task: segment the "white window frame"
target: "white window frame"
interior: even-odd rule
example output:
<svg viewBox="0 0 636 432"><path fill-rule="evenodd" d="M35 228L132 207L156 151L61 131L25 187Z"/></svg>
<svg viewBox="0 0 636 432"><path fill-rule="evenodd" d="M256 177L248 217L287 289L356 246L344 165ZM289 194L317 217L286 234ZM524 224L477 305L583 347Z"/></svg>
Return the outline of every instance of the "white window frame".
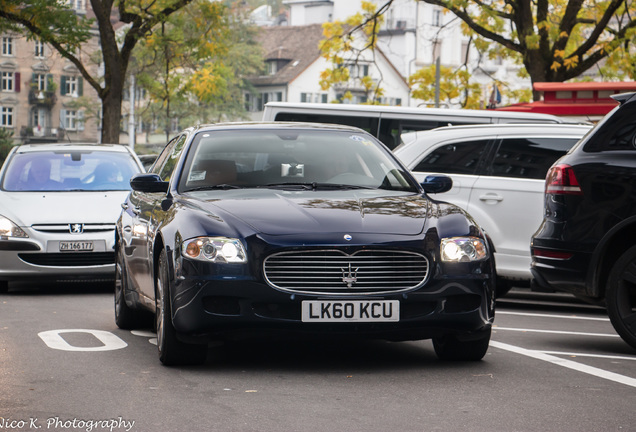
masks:
<svg viewBox="0 0 636 432"><path fill-rule="evenodd" d="M0 126L5 127L14 127L14 117L15 113L13 107L5 106L0 106Z"/></svg>
<svg viewBox="0 0 636 432"><path fill-rule="evenodd" d="M66 90L66 95L68 96L77 97L79 93L79 81L77 77L75 76L66 76L66 82L65 80Z"/></svg>
<svg viewBox="0 0 636 432"><path fill-rule="evenodd" d="M14 40L12 37L4 36L2 38L2 55L5 56L13 57L14 55Z"/></svg>
<svg viewBox="0 0 636 432"><path fill-rule="evenodd" d="M15 72L2 71L0 74L0 89L5 92L15 92Z"/></svg>
<svg viewBox="0 0 636 432"><path fill-rule="evenodd" d="M47 78L46 74L42 74L38 73L33 75L33 83L36 84L36 87L38 91L45 91L47 86Z"/></svg>
<svg viewBox="0 0 636 432"><path fill-rule="evenodd" d="M60 123L61 127L68 131L84 131L84 117L82 111L74 110L66 110L64 109L60 111Z"/></svg>
<svg viewBox="0 0 636 432"><path fill-rule="evenodd" d="M39 59L43 59L45 56L45 45L43 41L36 39L34 42L34 57Z"/></svg>

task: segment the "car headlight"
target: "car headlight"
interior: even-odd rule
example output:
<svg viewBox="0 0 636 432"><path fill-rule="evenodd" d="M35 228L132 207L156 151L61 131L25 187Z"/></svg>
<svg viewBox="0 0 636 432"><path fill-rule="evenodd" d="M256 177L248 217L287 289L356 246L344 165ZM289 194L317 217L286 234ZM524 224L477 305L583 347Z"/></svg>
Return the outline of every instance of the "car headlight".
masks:
<svg viewBox="0 0 636 432"><path fill-rule="evenodd" d="M199 237L184 241L182 247L182 255L187 258L203 261L222 263L243 263L247 262L247 256L244 248L241 242L237 239L218 237Z"/></svg>
<svg viewBox="0 0 636 432"><path fill-rule="evenodd" d="M0 237L11 237L24 238L28 238L28 235L18 226L10 220L3 216L0 216Z"/></svg>
<svg viewBox="0 0 636 432"><path fill-rule="evenodd" d="M441 241L441 251L442 261L447 262L461 262L480 261L488 258L487 249L484 240L476 237L454 237L450 238L443 238Z"/></svg>

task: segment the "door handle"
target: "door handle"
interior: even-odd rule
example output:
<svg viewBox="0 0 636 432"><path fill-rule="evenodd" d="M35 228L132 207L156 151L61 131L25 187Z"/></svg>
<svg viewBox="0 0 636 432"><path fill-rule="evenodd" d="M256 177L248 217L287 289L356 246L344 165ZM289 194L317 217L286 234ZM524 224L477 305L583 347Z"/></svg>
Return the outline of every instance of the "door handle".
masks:
<svg viewBox="0 0 636 432"><path fill-rule="evenodd" d="M504 198L501 195L492 193L490 194L485 194L480 196L479 199L482 201L496 201L498 202L503 201Z"/></svg>

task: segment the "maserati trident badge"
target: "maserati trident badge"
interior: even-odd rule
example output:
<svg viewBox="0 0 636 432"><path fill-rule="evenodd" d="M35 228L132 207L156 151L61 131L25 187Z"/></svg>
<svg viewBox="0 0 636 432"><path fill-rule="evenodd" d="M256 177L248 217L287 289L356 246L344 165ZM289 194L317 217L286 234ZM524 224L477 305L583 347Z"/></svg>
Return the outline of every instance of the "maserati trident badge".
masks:
<svg viewBox="0 0 636 432"><path fill-rule="evenodd" d="M342 278L343 283L347 284L347 288L352 288L352 285L357 282L357 274L358 268L352 269L351 263L349 263L348 268L341 268L343 277Z"/></svg>

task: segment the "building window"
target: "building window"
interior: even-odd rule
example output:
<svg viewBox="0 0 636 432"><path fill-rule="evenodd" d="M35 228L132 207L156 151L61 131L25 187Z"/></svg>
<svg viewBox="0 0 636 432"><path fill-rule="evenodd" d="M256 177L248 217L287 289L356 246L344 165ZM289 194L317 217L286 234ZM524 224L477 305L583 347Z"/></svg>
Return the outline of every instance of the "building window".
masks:
<svg viewBox="0 0 636 432"><path fill-rule="evenodd" d="M7 127L13 127L14 125L14 108L12 107L7 107L3 106L1 107L0 108L0 126Z"/></svg>
<svg viewBox="0 0 636 432"><path fill-rule="evenodd" d="M72 9L79 12L85 12L86 8L86 0L67 0L67 3L70 7Z"/></svg>
<svg viewBox="0 0 636 432"><path fill-rule="evenodd" d="M1 90L4 91L13 92L15 88L15 76L14 72L3 72L2 71L0 81L1 79Z"/></svg>
<svg viewBox="0 0 636 432"><path fill-rule="evenodd" d="M5 56L13 56L14 54L14 47L13 38L9 37L3 37L2 40L2 55Z"/></svg>
<svg viewBox="0 0 636 432"><path fill-rule="evenodd" d="M267 67L267 74L270 75L275 75L278 70L278 66L277 61L269 61L266 63Z"/></svg>
<svg viewBox="0 0 636 432"><path fill-rule="evenodd" d="M46 75L44 74L33 74L33 78L32 79L33 85L35 88L35 90L41 91L45 91L46 89Z"/></svg>
<svg viewBox="0 0 636 432"><path fill-rule="evenodd" d="M61 127L67 130L74 131L80 131L84 130L83 113L82 111L70 110L66 110L62 109L60 112L60 123Z"/></svg>
<svg viewBox="0 0 636 432"><path fill-rule="evenodd" d="M443 22L442 19L442 11L439 9L434 9L433 12L432 25L436 27L441 27Z"/></svg>
<svg viewBox="0 0 636 432"><path fill-rule="evenodd" d="M60 88L61 95L66 95L74 97L82 96L82 78L77 76L62 76L61 79L61 90Z"/></svg>
<svg viewBox="0 0 636 432"><path fill-rule="evenodd" d="M264 92L266 93L251 94L245 93L244 99L245 109L249 112L258 112L264 110L264 106L267 102L276 101L283 101L283 92Z"/></svg>
<svg viewBox="0 0 636 432"><path fill-rule="evenodd" d="M40 59L44 58L44 42L41 41L36 39L34 49L34 54L35 58L39 58Z"/></svg>
<svg viewBox="0 0 636 432"><path fill-rule="evenodd" d="M369 75L369 65L367 64L350 64L345 66L349 71L349 76L354 79L357 78L361 78Z"/></svg>

